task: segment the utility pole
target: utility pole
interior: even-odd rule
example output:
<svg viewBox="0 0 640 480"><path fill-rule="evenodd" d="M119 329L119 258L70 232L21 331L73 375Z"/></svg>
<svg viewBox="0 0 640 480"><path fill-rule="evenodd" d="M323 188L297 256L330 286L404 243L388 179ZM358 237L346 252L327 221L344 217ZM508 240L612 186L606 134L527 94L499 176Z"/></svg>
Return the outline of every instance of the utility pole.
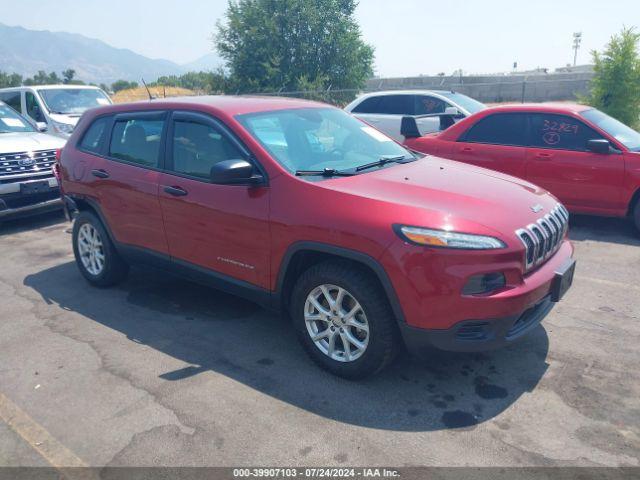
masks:
<svg viewBox="0 0 640 480"><path fill-rule="evenodd" d="M580 47L582 39L582 32L577 32L573 33L573 41L574 57L573 66L575 67L577 63L577 57L578 51Z"/></svg>

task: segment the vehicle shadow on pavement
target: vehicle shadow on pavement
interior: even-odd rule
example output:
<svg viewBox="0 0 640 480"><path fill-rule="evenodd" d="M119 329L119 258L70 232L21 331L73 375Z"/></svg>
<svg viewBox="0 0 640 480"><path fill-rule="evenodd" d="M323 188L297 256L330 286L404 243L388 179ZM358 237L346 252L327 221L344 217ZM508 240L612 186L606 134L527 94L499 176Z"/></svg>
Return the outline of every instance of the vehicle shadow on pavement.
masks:
<svg viewBox="0 0 640 480"><path fill-rule="evenodd" d="M580 241L589 240L602 241L626 245L633 245L640 246L640 236L636 231L630 220L621 218L598 217L594 216L578 215L572 214L570 221L570 231L569 233L571 240Z"/></svg>
<svg viewBox="0 0 640 480"><path fill-rule="evenodd" d="M325 373L313 364L299 345L287 319L244 300L158 272L133 269L128 280L117 288L105 290L90 287L80 275L74 263L69 262L28 276L23 283L38 292L46 302L78 314L124 334L129 341L145 345L184 362L186 367L162 373L156 380L160 382L184 382L184 388L199 388L192 378L205 372L214 371L284 402L335 421L371 428L401 431L427 431L454 428L474 429L478 424L495 417L517 401L520 396L534 389L547 369L548 336L541 326L516 345L494 352L479 354L438 354L426 360L416 360L403 355L389 368L377 376L361 382L350 382ZM87 329L79 333L74 329L74 338L84 335L83 341L93 344L97 341ZM51 328L64 330L60 316L54 316L46 324ZM138 362L124 363L134 374L139 366ZM101 348L110 350L112 344L107 343Z"/></svg>
<svg viewBox="0 0 640 480"><path fill-rule="evenodd" d="M35 230L57 225L66 221L62 210L58 210L37 215L0 222L0 236L16 234L31 230Z"/></svg>

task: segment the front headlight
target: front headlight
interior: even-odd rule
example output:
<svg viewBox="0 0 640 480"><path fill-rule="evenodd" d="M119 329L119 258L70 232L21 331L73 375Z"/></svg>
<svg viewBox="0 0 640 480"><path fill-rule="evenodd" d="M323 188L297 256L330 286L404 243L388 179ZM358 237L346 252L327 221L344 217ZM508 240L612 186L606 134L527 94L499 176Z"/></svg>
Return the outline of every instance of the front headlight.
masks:
<svg viewBox="0 0 640 480"><path fill-rule="evenodd" d="M73 132L74 126L70 124L61 123L59 122L53 121L52 123L54 130L58 132L59 133L66 134L70 135Z"/></svg>
<svg viewBox="0 0 640 480"><path fill-rule="evenodd" d="M493 237L448 231L398 225L395 229L399 236L404 240L415 244L428 246L461 249L472 249L476 250L499 249L507 247L502 241Z"/></svg>

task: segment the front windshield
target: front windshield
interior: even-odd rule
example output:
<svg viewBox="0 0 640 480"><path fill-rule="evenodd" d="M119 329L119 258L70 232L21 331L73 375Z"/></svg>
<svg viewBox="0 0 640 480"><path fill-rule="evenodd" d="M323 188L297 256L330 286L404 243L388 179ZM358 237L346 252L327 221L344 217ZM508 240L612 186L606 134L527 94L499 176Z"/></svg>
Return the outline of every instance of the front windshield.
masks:
<svg viewBox="0 0 640 480"><path fill-rule="evenodd" d="M640 151L640 134L636 131L619 121L596 109L590 109L581 113L581 115L607 133L621 143L631 151L635 152Z"/></svg>
<svg viewBox="0 0 640 480"><path fill-rule="evenodd" d="M410 152L383 134L341 110L330 108L304 108L306 109L284 110L242 115L237 118L255 139L282 165L292 173L299 171L320 171L326 169L344 170L353 169L364 164L378 161L383 158L400 157L415 159Z"/></svg>
<svg viewBox="0 0 640 480"><path fill-rule="evenodd" d="M98 89L80 89L67 88L63 89L41 89L38 91L50 112L60 114L83 114L86 110L104 105L109 105L111 102L104 92Z"/></svg>
<svg viewBox="0 0 640 480"><path fill-rule="evenodd" d="M33 132L36 130L29 124L29 122L21 116L14 110L10 107L0 102L0 133L10 133Z"/></svg>
<svg viewBox="0 0 640 480"><path fill-rule="evenodd" d="M442 95L460 106L466 110L471 114L476 113L487 108L486 105L467 96L459 93L453 92L443 92Z"/></svg>

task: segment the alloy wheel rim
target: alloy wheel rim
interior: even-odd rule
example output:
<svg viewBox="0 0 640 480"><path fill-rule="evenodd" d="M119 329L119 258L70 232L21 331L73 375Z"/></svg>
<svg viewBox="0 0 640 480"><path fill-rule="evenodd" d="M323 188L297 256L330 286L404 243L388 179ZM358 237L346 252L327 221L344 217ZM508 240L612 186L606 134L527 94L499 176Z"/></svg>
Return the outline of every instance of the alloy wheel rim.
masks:
<svg viewBox="0 0 640 480"><path fill-rule="evenodd" d="M103 243L100 234L94 226L86 222L80 227L77 241L80 258L85 269L92 275L97 276L103 271L105 263L105 255Z"/></svg>
<svg viewBox="0 0 640 480"><path fill-rule="evenodd" d="M353 295L344 288L329 284L324 284L312 290L307 297L304 308L304 315L307 332L317 348L324 354L333 360L346 363L359 359L365 353L369 340L369 324L363 308Z"/></svg>

